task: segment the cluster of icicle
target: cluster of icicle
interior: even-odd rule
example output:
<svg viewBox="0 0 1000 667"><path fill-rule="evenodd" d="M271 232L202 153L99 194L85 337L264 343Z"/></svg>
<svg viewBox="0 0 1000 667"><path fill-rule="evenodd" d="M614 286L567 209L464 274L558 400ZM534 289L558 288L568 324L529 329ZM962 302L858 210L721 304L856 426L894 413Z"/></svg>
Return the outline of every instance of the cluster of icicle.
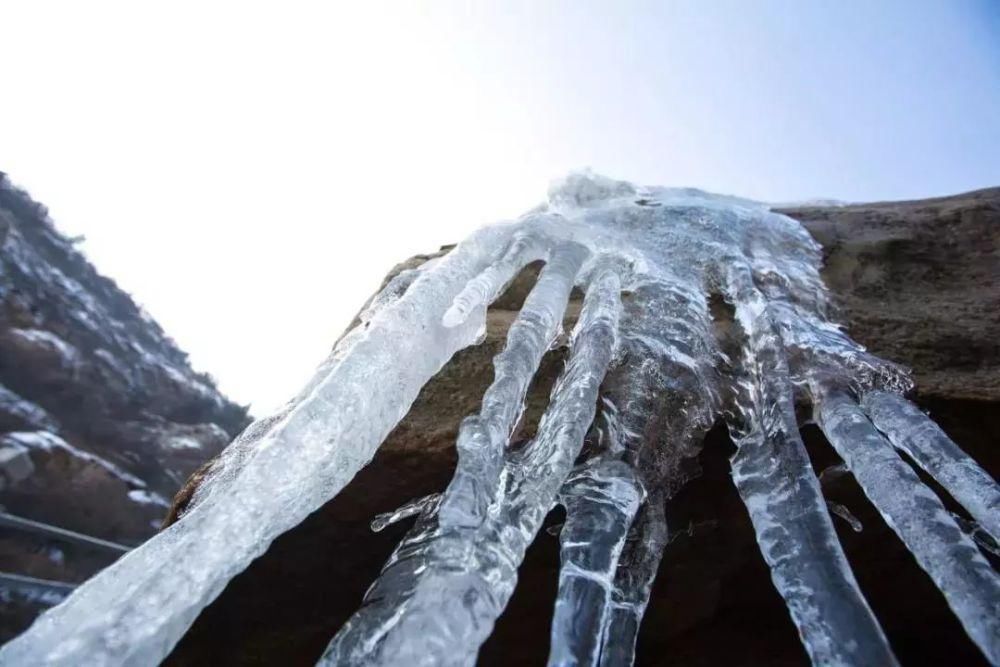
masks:
<svg viewBox="0 0 1000 667"><path fill-rule="evenodd" d="M582 172L553 185L548 202L514 222L482 228L441 259L397 276L362 315L362 323L341 341L308 386L278 414L253 424L219 459L182 519L96 576L0 651L2 665L151 665L165 657L204 607L278 536L337 494L368 461L429 380L458 350L482 340L486 308L527 264L543 259L544 268L509 332L479 413L465 419L456 442L460 462L448 489L377 520L378 526L414 514L417 520L368 592L362 606L331 640L320 665L470 665L511 596L526 549L556 503L566 508L550 656L552 665L631 665L636 636L667 537L663 504L684 480L684 466L717 418L724 418L739 449L732 460L733 480L748 509L762 552L813 663L825 665L892 665L896 660L846 561L799 434L794 403L811 404L816 421L865 492L937 585L974 642L993 663L1000 663L1000 583L995 572L931 490L923 485L897 449L921 466L965 507L983 530L1000 538L1000 492L995 482L902 395L910 386L904 371L867 353L827 319L827 296L818 273L821 250L799 224L757 203L690 190L643 188ZM560 327L574 286L585 292L582 310L569 338L569 357L533 439L512 447L526 392L545 352L564 337ZM726 307L733 346L720 345L709 296Z"/></svg>

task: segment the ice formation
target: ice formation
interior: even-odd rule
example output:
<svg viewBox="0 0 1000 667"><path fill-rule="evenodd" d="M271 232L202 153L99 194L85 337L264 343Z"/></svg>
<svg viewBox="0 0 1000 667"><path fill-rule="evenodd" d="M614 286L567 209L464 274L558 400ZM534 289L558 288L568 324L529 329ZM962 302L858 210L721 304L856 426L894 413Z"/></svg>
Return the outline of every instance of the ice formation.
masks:
<svg viewBox="0 0 1000 667"><path fill-rule="evenodd" d="M998 486L901 395L911 386L905 371L868 353L828 320L827 294L819 276L820 249L801 225L754 202L691 190L641 187L580 172L555 183L545 204L517 220L478 231L437 262L401 273L376 297L302 392L277 414L254 424L218 459L181 520L89 581L0 651L2 665L154 664L166 656L203 607L276 537L334 496L371 457L426 383L456 351L482 338L486 308L528 263L544 259L544 268L511 329L478 414L465 418L457 438L459 464L448 488L374 520L373 529L415 514L416 520L353 616L337 633L318 662L325 665L470 665L511 596L525 552L556 503L567 509L560 537L561 570L552 628L550 665L631 665L640 624L667 539L664 505L690 475L688 464L712 424L724 418L738 448L732 463L734 483L748 510L764 557L813 663L826 665L895 664L895 658L844 557L821 488L799 435L795 406L812 404L816 419L866 493L941 590L969 634L990 661L1000 663L1000 591L995 571L896 450L903 450L946 488L995 537L997 529ZM512 444L529 386L546 351L563 340L562 326L573 289L584 291L583 306L569 338L569 358L532 440Z"/></svg>

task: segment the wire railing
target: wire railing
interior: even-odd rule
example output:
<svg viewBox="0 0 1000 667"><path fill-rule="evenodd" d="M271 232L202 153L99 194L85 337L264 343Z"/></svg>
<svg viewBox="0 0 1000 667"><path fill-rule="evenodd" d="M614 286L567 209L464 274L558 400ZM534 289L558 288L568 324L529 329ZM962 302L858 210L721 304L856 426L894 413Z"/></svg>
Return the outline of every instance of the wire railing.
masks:
<svg viewBox="0 0 1000 667"><path fill-rule="evenodd" d="M77 584L0 571L0 600L7 601L14 600L42 607L54 606L62 601L76 588ZM0 511L0 529L9 529L49 539L79 546L109 555L116 558L129 551L130 547L117 543Z"/></svg>

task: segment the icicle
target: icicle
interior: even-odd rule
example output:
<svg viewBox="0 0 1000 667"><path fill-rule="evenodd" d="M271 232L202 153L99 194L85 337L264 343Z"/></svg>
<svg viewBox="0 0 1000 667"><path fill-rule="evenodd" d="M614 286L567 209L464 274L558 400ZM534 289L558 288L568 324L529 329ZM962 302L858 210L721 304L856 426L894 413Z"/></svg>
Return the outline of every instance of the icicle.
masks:
<svg viewBox="0 0 1000 667"><path fill-rule="evenodd" d="M827 505L830 513L839 517L845 521L851 528L855 532L863 532L863 523L854 516L850 509L843 504L828 500Z"/></svg>
<svg viewBox="0 0 1000 667"><path fill-rule="evenodd" d="M659 491L654 491L640 509L637 517L627 536L625 545L619 558L612 591L611 607L605 619L600 656L600 667L630 667L634 662L636 642L641 622L649 599L668 535L664 514L663 499Z"/></svg>
<svg viewBox="0 0 1000 667"><path fill-rule="evenodd" d="M529 521L527 516L518 517L524 526L532 526L532 536L538 529L582 447L584 437L594 419L599 387L610 363L615 346L621 307L619 278L614 271L599 272L589 286L580 318L572 337L572 351L564 371L553 390L549 406L540 421L536 438L525 450L514 454L511 465L524 481L517 490L516 505L523 505L523 511L534 517ZM548 473L540 477L539 472Z"/></svg>
<svg viewBox="0 0 1000 667"><path fill-rule="evenodd" d="M436 505L440 498L441 494L437 493L433 493L410 501L393 511L379 514L374 517L370 525L370 529L374 532L380 532L390 525L394 524L406 518L418 515L424 512L429 508Z"/></svg>
<svg viewBox="0 0 1000 667"><path fill-rule="evenodd" d="M529 234L515 234L512 243L499 262L488 267L484 272L468 283L465 287L455 298L443 318L444 327L454 327L465 321L468 316L478 308L484 308L497 298L518 272L531 262L544 257L545 245L539 235Z"/></svg>
<svg viewBox="0 0 1000 667"><path fill-rule="evenodd" d="M646 275L629 285L630 295L621 324L622 358L604 382L599 433L602 450L621 455L640 471L653 496L643 508L630 532L617 569L600 651L600 665L631 665L640 624L668 535L663 517L664 500L677 491L690 476L687 461L698 454L704 436L714 422L720 402L715 365L720 355L714 340L701 278L687 273L691 267L679 262L652 278ZM679 246L680 253L690 250Z"/></svg>
<svg viewBox="0 0 1000 667"><path fill-rule="evenodd" d="M612 601L612 587L619 556L643 493L633 469L622 461L599 458L584 464L568 479L560 493L562 503L566 509L566 520L560 535L561 544L559 586L552 626L549 665L597 666L604 632Z"/></svg>
<svg viewBox="0 0 1000 667"><path fill-rule="evenodd" d="M642 468L669 497L687 480L682 463L698 454L704 435L714 423L719 405L717 377L713 369L718 351L712 336L706 301L700 289L691 288L683 277L668 274L657 280L647 280L630 286L631 296L621 322L622 360L610 371L602 396L601 426L604 434L601 440L611 452L621 451L628 461Z"/></svg>
<svg viewBox="0 0 1000 667"><path fill-rule="evenodd" d="M944 487L994 539L1000 540L1000 486L966 454L932 421L916 406L897 394L879 391L874 391L863 395L861 404L873 423L895 447L906 453Z"/></svg>
<svg viewBox="0 0 1000 667"><path fill-rule="evenodd" d="M793 421L768 432L755 430L733 437L739 447L732 463L734 482L747 507L764 557L771 569L772 580L785 601L813 663L819 665L896 664L886 639L859 589L841 548L804 448Z"/></svg>
<svg viewBox="0 0 1000 667"><path fill-rule="evenodd" d="M862 595L841 548L816 477L798 431L787 362L781 342L771 322L766 304L747 277L736 272L730 275L730 295L736 300L736 316L745 333L743 361L747 377L741 384L736 401L738 419L729 426L738 450L731 461L733 481L749 512L756 536L776 589L783 597L813 665L886 665L897 664L883 632Z"/></svg>
<svg viewBox="0 0 1000 667"><path fill-rule="evenodd" d="M458 350L475 341L484 313L453 329L441 327L441 315L464 285L486 267L511 231L507 227L490 227L477 232L421 277L397 301L375 316L370 326L339 362L323 368L322 374L281 416L259 422L246 431L242 447L226 449L215 481L205 486L198 502L181 520L129 553L75 590L65 602L42 615L27 632L0 648L0 665L91 665L154 664L164 658L204 606L214 599L230 580L268 547L273 539L296 524L338 492L372 456L377 447L406 412L425 382Z"/></svg>
<svg viewBox="0 0 1000 667"><path fill-rule="evenodd" d="M357 318L362 322L368 322L373 319L375 315L392 303L398 300L423 272L430 270L440 261L440 257L434 257L414 268L402 270L391 279L378 293L362 311Z"/></svg>
<svg viewBox="0 0 1000 667"><path fill-rule="evenodd" d="M319 663L325 665L470 665L513 592L517 571L528 545L537 533L582 446L584 436L593 419L600 382L611 359L620 306L618 277L612 272L601 272L591 281L574 334L570 358L553 391L549 407L543 417L535 440L519 452L510 452L501 475L501 492L482 525L444 527L432 516L424 514L398 548L367 595L362 606L334 638Z"/></svg>
<svg viewBox="0 0 1000 667"><path fill-rule="evenodd" d="M559 332L575 279L588 251L577 244L564 244L555 249L508 332L505 349L494 358L494 380L485 393L479 415L467 418L462 424L456 445L460 462L439 510L439 521L445 526L475 526L481 523L498 489L504 451L515 425L523 411L523 402L532 378L551 342Z"/></svg>
<svg viewBox="0 0 1000 667"><path fill-rule="evenodd" d="M921 483L914 472L882 437L855 402L843 392L815 388L817 421L868 497L941 591L970 636L992 663L1000 663L1000 580L975 545L957 526L934 493Z"/></svg>
<svg viewBox="0 0 1000 667"><path fill-rule="evenodd" d="M842 463L827 466L819 475L819 479L821 487L833 484L849 474L846 466Z"/></svg>
<svg viewBox="0 0 1000 667"><path fill-rule="evenodd" d="M629 285L630 297L621 323L622 357L603 384L599 445L607 452L620 454L640 470L654 497L644 506L629 535L616 571L611 604L605 621L600 658L601 666L632 665L639 628L668 535L663 517L664 499L677 491L688 478L687 460L697 455L704 436L714 422L720 402L714 366L720 355L711 332L710 319L700 280L692 280L684 265L672 266L654 279L646 276Z"/></svg>

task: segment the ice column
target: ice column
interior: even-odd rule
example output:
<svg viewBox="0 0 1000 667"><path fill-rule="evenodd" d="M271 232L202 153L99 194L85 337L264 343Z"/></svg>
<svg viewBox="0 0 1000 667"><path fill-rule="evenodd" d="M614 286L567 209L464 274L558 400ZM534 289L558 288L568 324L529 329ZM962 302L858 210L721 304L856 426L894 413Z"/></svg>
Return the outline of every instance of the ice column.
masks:
<svg viewBox="0 0 1000 667"><path fill-rule="evenodd" d="M994 539L1000 542L1000 485L955 444L943 431L916 406L897 394L873 390L862 397L862 406L875 426L883 433L896 448L906 453L944 487Z"/></svg>
<svg viewBox="0 0 1000 667"><path fill-rule="evenodd" d="M868 497L932 579L972 639L993 664L1000 663L1000 580L973 542L957 526L936 495L920 481L916 474L882 437L852 398L843 392L816 387L816 417L822 429Z"/></svg>
<svg viewBox="0 0 1000 667"><path fill-rule="evenodd" d="M745 377L737 388L736 419L729 424L737 449L731 464L734 483L749 512L761 551L771 570L772 581L784 599L813 665L886 665L897 664L886 639L862 595L841 548L820 487L799 434L785 352L770 317L766 303L754 289L733 289L742 299L736 303L736 318L745 331L743 370Z"/></svg>
<svg viewBox="0 0 1000 667"><path fill-rule="evenodd" d="M439 519L443 526L477 526L483 521L487 508L494 499L498 488L505 449L514 428L523 411L524 397L544 354L560 330L575 278L588 251L580 245L561 245L554 251L508 332L505 348L494 359L494 380L485 392L480 413L463 420L456 445L459 455L458 467L440 506Z"/></svg>
<svg viewBox="0 0 1000 667"><path fill-rule="evenodd" d="M589 461L571 475L560 494L562 503L566 509L566 519L560 534L560 576L551 634L551 650L548 663L553 666L598 666L603 633L612 601L612 589L617 563L629 529L642 496L642 491L632 467L622 461L599 457Z"/></svg>
<svg viewBox="0 0 1000 667"><path fill-rule="evenodd" d="M319 664L332 665L470 665L513 592L518 567L580 451L596 409L598 390L612 356L620 306L620 283L615 272L598 272L588 287L581 316L574 331L571 353L565 370L554 388L549 407L539 425L537 437L521 451L508 451L501 475L501 487L484 520L479 526L441 524L431 512L425 513L394 553L357 612L333 639Z"/></svg>

